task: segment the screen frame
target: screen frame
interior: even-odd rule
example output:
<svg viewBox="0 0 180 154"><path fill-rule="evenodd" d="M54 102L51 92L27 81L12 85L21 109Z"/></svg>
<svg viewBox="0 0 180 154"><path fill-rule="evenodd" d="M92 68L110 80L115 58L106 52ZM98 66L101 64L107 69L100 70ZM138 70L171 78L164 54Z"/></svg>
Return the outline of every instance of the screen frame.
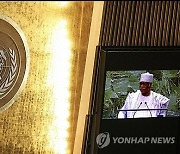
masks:
<svg viewBox="0 0 180 154"><path fill-rule="evenodd" d="M180 69L180 65L178 59L179 56L180 58L180 48L178 47L102 47L100 51L100 58L99 79L98 89L99 93L98 92L99 97L97 102L101 102L102 104L97 108L101 108L99 115L102 119L104 100L105 85L106 75L106 71L110 71L129 70L178 70ZM161 56L161 60L159 61L160 56Z"/></svg>
<svg viewBox="0 0 180 154"><path fill-rule="evenodd" d="M102 120L103 109L104 95L106 72L111 70L115 71L119 69L126 70L142 70L149 69L153 70L164 69L172 69L177 70L175 69L180 69L180 48L179 46L175 47L176 46L162 47L137 47L139 46L133 47L124 47L98 46L97 49L97 57L95 62L93 80L94 81L92 87L90 105L89 115L91 119L87 125L91 125L89 126L90 132L89 130L90 134L86 134L89 136L87 141L89 146L88 151L95 153L97 152L97 147L95 144L96 140L96 136L99 134L101 126ZM161 60L159 61L157 57L162 56ZM144 59L143 61L137 61L141 58L145 58ZM139 59L135 61L135 58L139 58L137 57L140 56L140 58ZM147 63L147 57L147 55L149 60L148 61L150 63ZM167 62L167 59L171 59L169 60ZM149 59L153 59L153 61L151 60ZM120 62L118 61L121 60Z"/></svg>

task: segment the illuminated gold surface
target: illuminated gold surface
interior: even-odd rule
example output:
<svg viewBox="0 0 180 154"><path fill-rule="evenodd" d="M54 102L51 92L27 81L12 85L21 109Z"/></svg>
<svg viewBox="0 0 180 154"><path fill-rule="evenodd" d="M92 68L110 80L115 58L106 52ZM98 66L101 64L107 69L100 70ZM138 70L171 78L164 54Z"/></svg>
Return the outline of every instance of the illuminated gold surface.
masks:
<svg viewBox="0 0 180 154"><path fill-rule="evenodd" d="M93 4L93 2L70 2L65 5L60 4L56 2L34 2L36 1L28 2L23 1L11 2L2 1L0 5L1 14L5 14L14 20L22 29L26 37L30 51L30 68L28 80L24 90L16 102L8 109L0 114L0 139L0 153L7 154L13 153L17 154L22 153L33 153L58 154L71 153L73 146L77 120L81 90L88 40Z"/></svg>

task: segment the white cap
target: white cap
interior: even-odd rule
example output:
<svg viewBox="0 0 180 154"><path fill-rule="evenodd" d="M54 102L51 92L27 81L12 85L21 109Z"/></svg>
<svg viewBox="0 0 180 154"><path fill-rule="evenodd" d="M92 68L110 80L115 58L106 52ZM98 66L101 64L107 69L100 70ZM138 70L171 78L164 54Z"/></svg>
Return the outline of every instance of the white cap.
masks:
<svg viewBox="0 0 180 154"><path fill-rule="evenodd" d="M140 82L148 82L152 83L153 79L153 74L151 74L149 72L141 74Z"/></svg>

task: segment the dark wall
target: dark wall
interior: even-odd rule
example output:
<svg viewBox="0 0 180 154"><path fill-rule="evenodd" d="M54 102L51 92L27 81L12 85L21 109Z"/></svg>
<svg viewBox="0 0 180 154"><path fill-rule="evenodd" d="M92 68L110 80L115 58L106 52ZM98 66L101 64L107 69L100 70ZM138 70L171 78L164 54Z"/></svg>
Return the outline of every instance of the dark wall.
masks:
<svg viewBox="0 0 180 154"><path fill-rule="evenodd" d="M180 1L105 1L104 6L102 23L101 27L101 31L99 43L100 46L179 46L180 44Z"/></svg>

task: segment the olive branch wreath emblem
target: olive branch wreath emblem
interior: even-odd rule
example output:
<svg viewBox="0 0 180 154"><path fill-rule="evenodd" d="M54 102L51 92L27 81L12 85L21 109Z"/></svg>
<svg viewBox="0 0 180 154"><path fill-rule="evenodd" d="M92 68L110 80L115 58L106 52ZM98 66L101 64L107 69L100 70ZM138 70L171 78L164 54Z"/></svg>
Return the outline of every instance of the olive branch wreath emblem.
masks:
<svg viewBox="0 0 180 154"><path fill-rule="evenodd" d="M17 66L16 59L16 55L14 51L15 50L13 50L9 48L10 61L10 65L9 74L5 81L2 83L1 82L0 89L0 95L3 95L11 85L13 82L16 74Z"/></svg>

